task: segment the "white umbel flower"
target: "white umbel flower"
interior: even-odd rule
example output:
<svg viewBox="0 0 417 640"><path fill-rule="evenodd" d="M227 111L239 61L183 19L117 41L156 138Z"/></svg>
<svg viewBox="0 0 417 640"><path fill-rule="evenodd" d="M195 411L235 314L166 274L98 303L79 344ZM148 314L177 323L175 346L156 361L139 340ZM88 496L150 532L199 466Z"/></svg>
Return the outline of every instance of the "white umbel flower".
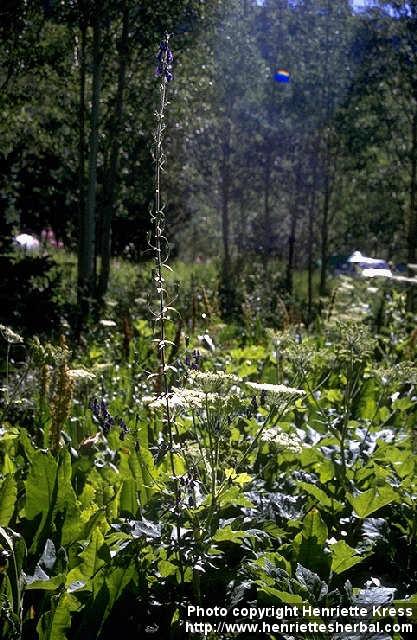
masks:
<svg viewBox="0 0 417 640"><path fill-rule="evenodd" d="M284 432L276 427L272 427L265 430L261 435L261 441L270 443L274 444L277 448L295 453L300 453L302 450L301 442L296 435L292 434L291 435Z"/></svg>
<svg viewBox="0 0 417 640"><path fill-rule="evenodd" d="M18 344L23 343L23 339L20 335L13 331L10 327L0 324L0 332L3 338L10 344Z"/></svg>
<svg viewBox="0 0 417 640"><path fill-rule="evenodd" d="M103 319L101 320L100 320L99 324L104 327L116 327L117 325L116 321Z"/></svg>
<svg viewBox="0 0 417 640"><path fill-rule="evenodd" d="M186 409L193 410L203 408L206 401L206 394L201 391L177 388L174 388L173 391L168 394L159 396L151 401L148 405L149 408L158 410L166 408L168 401L168 406L171 411Z"/></svg>
<svg viewBox="0 0 417 640"><path fill-rule="evenodd" d="M306 395L304 390L294 388L281 384L258 383L250 382L246 382L245 385L247 389L256 394L262 394L266 395L266 399L272 402L280 401L292 398L301 397Z"/></svg>
<svg viewBox="0 0 417 640"><path fill-rule="evenodd" d="M78 380L92 380L96 378L95 374L91 372L84 369L73 369L68 371L68 373L71 379Z"/></svg>
<svg viewBox="0 0 417 640"><path fill-rule="evenodd" d="M242 382L240 378L233 374L229 374L223 371L213 372L192 371L189 377L190 381L197 387L206 393L227 393L234 387L238 385Z"/></svg>

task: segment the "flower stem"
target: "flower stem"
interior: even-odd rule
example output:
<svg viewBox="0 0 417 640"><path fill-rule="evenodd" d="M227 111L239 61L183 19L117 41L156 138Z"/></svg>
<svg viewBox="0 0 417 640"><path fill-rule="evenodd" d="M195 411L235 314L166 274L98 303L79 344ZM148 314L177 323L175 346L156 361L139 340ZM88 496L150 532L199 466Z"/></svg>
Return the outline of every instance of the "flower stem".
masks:
<svg viewBox="0 0 417 640"><path fill-rule="evenodd" d="M181 580L182 584L184 580L184 572L180 544L181 527L180 522L180 489L179 480L176 476L174 452L174 428L169 403L169 383L167 374L166 343L166 327L167 315L166 290L164 285L163 268L167 255L162 255L163 247L166 243L165 232L165 218L161 198L161 176L164 159L163 146L163 139L165 110L167 106L167 71L169 64L169 34L166 34L160 50L160 100L159 109L156 113L157 127L156 125L154 154L155 168L155 178L154 207L151 217L154 228L154 243L153 247L155 254L156 275L155 279L157 288L159 309L155 319L159 324L159 336L158 347L160 388L165 399L165 418L169 443L169 455L171 470L174 486L174 512L176 523L176 533L177 553Z"/></svg>

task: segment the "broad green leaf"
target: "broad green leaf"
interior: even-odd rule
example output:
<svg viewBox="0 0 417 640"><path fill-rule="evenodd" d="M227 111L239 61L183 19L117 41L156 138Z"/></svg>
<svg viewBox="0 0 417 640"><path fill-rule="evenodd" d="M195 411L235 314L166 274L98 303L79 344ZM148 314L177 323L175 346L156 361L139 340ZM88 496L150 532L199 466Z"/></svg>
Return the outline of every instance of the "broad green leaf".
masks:
<svg viewBox="0 0 417 640"><path fill-rule="evenodd" d="M252 476L246 473L239 473L234 479L233 477L233 482L238 484L239 486L243 486L248 483L252 481Z"/></svg>
<svg viewBox="0 0 417 640"><path fill-rule="evenodd" d="M187 469L183 458L177 454L173 454L174 465L175 475L178 477L184 475L187 471Z"/></svg>
<svg viewBox="0 0 417 640"><path fill-rule="evenodd" d="M7 475L0 487L0 523L3 527L8 525L13 515L15 507L17 495L17 485L15 480L12 475Z"/></svg>
<svg viewBox="0 0 417 640"><path fill-rule="evenodd" d="M104 356L104 351L102 348L98 347L92 347L89 352L89 357L92 361L93 360L100 358L103 354Z"/></svg>
<svg viewBox="0 0 417 640"><path fill-rule="evenodd" d="M34 534L30 551L35 552L39 541L49 536L52 526L57 520L61 523L58 533L62 536L61 541L63 545L68 544L76 540L80 532L80 515L76 496L71 483L72 472L70 455L68 451L61 451L56 460L51 454L39 450L34 454L31 462L30 469L26 482L26 500L24 514L29 521L37 521L38 525ZM58 519L56 517L58 513L64 514Z"/></svg>
<svg viewBox="0 0 417 640"><path fill-rule="evenodd" d="M386 485L381 487L373 487L355 496L351 495L348 495L348 499L358 517L364 518L386 505L399 499L398 495L390 486Z"/></svg>
<svg viewBox="0 0 417 640"><path fill-rule="evenodd" d="M300 456L301 465L305 468L315 464L319 462L321 463L322 458L320 454L317 450L312 447L306 447L302 449Z"/></svg>
<svg viewBox="0 0 417 640"><path fill-rule="evenodd" d="M407 410L415 405L415 403L411 398L407 397L403 397L395 400L392 405L395 410L403 411Z"/></svg>
<svg viewBox="0 0 417 640"><path fill-rule="evenodd" d="M100 629L101 629L111 610L122 595L129 583L131 582L135 575L136 569L134 563L130 563L128 567L117 567L112 569L106 577L105 582L108 590L109 596L108 604L106 609L102 614L101 625Z"/></svg>
<svg viewBox="0 0 417 640"><path fill-rule="evenodd" d="M96 528L92 534L91 541L83 552L78 555L81 561L81 563L69 572L66 579L66 586L69 586L73 583L79 581L86 583L96 575L99 570L106 564L107 546L104 550L104 540L103 535L100 530Z"/></svg>
<svg viewBox="0 0 417 640"><path fill-rule="evenodd" d="M262 599L262 596L266 597L267 601L274 600L281 603L290 604L302 604L303 600L301 596L297 594L288 593L283 591L278 590L272 587L265 586L257 590L259 595Z"/></svg>
<svg viewBox="0 0 417 640"><path fill-rule="evenodd" d="M133 325L136 330L141 336L145 337L149 337L153 335L153 333L152 329L149 325L148 321L143 319L137 319L133 321Z"/></svg>
<svg viewBox="0 0 417 640"><path fill-rule="evenodd" d="M39 450L34 455L28 476L25 484L26 490L25 517L29 520L33 520L40 512L42 515L42 522L44 522L54 500L54 495L57 491L57 463L50 455Z"/></svg>
<svg viewBox="0 0 417 640"><path fill-rule="evenodd" d="M364 382L362 387L358 404L358 415L363 419L373 420L377 409L375 398L375 384L373 380L369 379Z"/></svg>
<svg viewBox="0 0 417 640"><path fill-rule="evenodd" d="M233 531L229 525L220 529L215 533L213 537L213 541L218 542L231 542L237 544L241 544L245 537L249 537L248 536L247 532L239 530Z"/></svg>
<svg viewBox="0 0 417 640"><path fill-rule="evenodd" d="M219 500L220 507L223 507L231 505L236 506L253 507L252 503L243 493L239 486L232 486L221 493Z"/></svg>
<svg viewBox="0 0 417 640"><path fill-rule="evenodd" d="M237 367L237 371L236 372L239 377L243 378L247 378L252 375L257 373L258 368L256 364L252 364L249 360L243 363ZM230 371L233 371L232 367Z"/></svg>
<svg viewBox="0 0 417 640"><path fill-rule="evenodd" d="M25 429L20 429L19 438L19 442L23 449L26 456L29 461L32 461L33 457L35 454L36 450L28 434Z"/></svg>
<svg viewBox="0 0 417 640"><path fill-rule="evenodd" d="M140 485L139 487L140 493L141 504L145 506L155 492L155 482L158 478L159 472L155 466L153 457L150 451L146 447L141 447L136 457L141 471L141 479L139 479L139 475L135 476Z"/></svg>
<svg viewBox="0 0 417 640"><path fill-rule="evenodd" d="M298 483L302 489L309 494L316 498L322 507L325 507L329 510L336 512L343 510L343 505L338 501L329 497L323 490L316 486L309 483L303 482Z"/></svg>
<svg viewBox="0 0 417 640"><path fill-rule="evenodd" d="M408 621L413 622L415 625L417 622L417 594L412 594L409 598L401 600L394 600L392 604L398 608L399 607L404 608L409 607L411 610L411 615L407 617Z"/></svg>
<svg viewBox="0 0 417 640"><path fill-rule="evenodd" d="M138 495L136 489L136 483L135 479L131 478L123 481L120 497L120 508L122 512L126 512L134 517L138 510Z"/></svg>
<svg viewBox="0 0 417 640"><path fill-rule="evenodd" d="M312 509L305 517L303 523L302 537L306 540L313 540L319 544L324 544L328 536L328 530L327 526L321 517L317 509Z"/></svg>
<svg viewBox="0 0 417 640"><path fill-rule="evenodd" d="M416 460L414 455L409 455L403 462L395 465L396 472L400 478L413 477L414 479L415 475Z"/></svg>
<svg viewBox="0 0 417 640"><path fill-rule="evenodd" d="M52 577L48 577L43 570L37 567L33 576L26 576L26 590L34 590L55 591L65 583L65 574L62 573Z"/></svg>
<svg viewBox="0 0 417 640"><path fill-rule="evenodd" d="M317 602L328 593L328 585L320 579L316 573L299 564L298 564L296 569L295 576L299 583L308 593L308 600L312 599Z"/></svg>
<svg viewBox="0 0 417 640"><path fill-rule="evenodd" d="M264 360L266 356L266 351L264 347L260 345L252 345L246 347L243 349L232 349L230 353L232 359L259 360Z"/></svg>
<svg viewBox="0 0 417 640"><path fill-rule="evenodd" d="M230 479L232 482L242 486L246 484L252 480L252 476L246 473L238 473L232 468L227 468L225 471L225 475L226 479Z"/></svg>
<svg viewBox="0 0 417 640"><path fill-rule="evenodd" d="M328 570L329 558L323 554L323 546L328 536L328 531L327 526L316 509L312 509L304 518L302 531L295 536L292 545L296 561L303 566L319 574Z"/></svg>
<svg viewBox="0 0 417 640"><path fill-rule="evenodd" d="M353 566L361 562L365 558L359 556L356 550L348 545L344 540L341 540L336 543L329 546L332 556L331 570L336 574L340 574Z"/></svg>
<svg viewBox="0 0 417 640"><path fill-rule="evenodd" d="M15 465L7 453L5 453L3 458L2 471L2 475L6 476L10 474L10 475L15 473L16 469Z"/></svg>
<svg viewBox="0 0 417 640"><path fill-rule="evenodd" d="M277 552L265 552L258 558L252 564L259 566L263 571L269 572L270 567L274 568L273 569L273 575L275 575L275 571L277 567L284 570L289 576L291 573L291 563L285 558Z"/></svg>
<svg viewBox="0 0 417 640"><path fill-rule="evenodd" d="M329 389L324 392L325 396L330 403L335 404L339 403L341 402L343 398L343 394L341 390L339 389Z"/></svg>
<svg viewBox="0 0 417 640"><path fill-rule="evenodd" d="M379 420L381 422L387 422L389 419L391 415L391 411L388 409L389 408L384 406L380 408L378 412Z"/></svg>
<svg viewBox="0 0 417 640"><path fill-rule="evenodd" d="M320 462L317 469L319 473L320 477L320 482L325 484L331 480L335 477L335 471L334 464L332 461L325 459Z"/></svg>
<svg viewBox="0 0 417 640"><path fill-rule="evenodd" d="M82 606L72 594L64 593L60 598L56 607L42 616L39 621L37 627L37 631L39 635L39 640L67 640L68 637L67 633L71 625L71 614L79 610Z"/></svg>
<svg viewBox="0 0 417 640"><path fill-rule="evenodd" d="M158 564L158 570L162 578L168 577L172 575L176 575L179 570L177 566L174 564L166 560L161 560Z"/></svg>
<svg viewBox="0 0 417 640"><path fill-rule="evenodd" d="M39 519L39 523L33 537L31 548L31 553L36 550L38 539L45 527L47 527L49 532L52 525L54 506L55 508L58 492L57 461L50 455L39 450L33 455L32 462L27 479L25 483L26 489L25 517L29 520Z"/></svg>
<svg viewBox="0 0 417 640"><path fill-rule="evenodd" d="M64 546L70 545L80 538L83 530L83 524L80 517L80 508L72 499L64 508L65 515L61 535L61 544Z"/></svg>

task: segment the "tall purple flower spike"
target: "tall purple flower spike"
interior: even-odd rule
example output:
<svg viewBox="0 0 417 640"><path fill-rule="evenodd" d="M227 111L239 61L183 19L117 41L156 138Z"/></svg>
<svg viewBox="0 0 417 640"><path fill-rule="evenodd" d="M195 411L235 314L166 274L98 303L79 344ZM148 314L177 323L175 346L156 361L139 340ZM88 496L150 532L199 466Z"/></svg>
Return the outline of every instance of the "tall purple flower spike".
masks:
<svg viewBox="0 0 417 640"><path fill-rule="evenodd" d="M169 46L167 41L162 41L157 55L157 59L158 63L155 73L156 77L165 77L166 81L169 82L173 79L172 65L174 58L172 51Z"/></svg>

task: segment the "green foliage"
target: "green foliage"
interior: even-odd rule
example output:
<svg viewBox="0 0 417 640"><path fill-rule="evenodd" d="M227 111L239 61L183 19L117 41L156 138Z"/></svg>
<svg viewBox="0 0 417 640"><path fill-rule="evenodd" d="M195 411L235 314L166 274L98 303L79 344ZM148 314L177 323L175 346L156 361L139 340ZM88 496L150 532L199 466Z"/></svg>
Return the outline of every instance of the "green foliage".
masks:
<svg viewBox="0 0 417 640"><path fill-rule="evenodd" d="M155 394L153 378L146 373L155 364L151 330L145 321L134 318L133 349L122 356L123 327L116 322L97 327L84 356L49 345L35 344L28 368L55 367L63 358L75 376L70 420L56 450L45 449L44 422L35 422L29 434L22 426L5 423L0 434L0 511L3 528L0 543L7 562L0 578L3 597L2 634L8 640L18 636L20 625L39 639L80 640L84 637L108 638L121 623L128 602L137 602L128 630L134 634L143 624L157 624L160 634L169 635L174 612L204 597L209 602L244 603L248 597L259 603L327 605L352 601L351 582L358 591L370 577L383 583L387 573L393 576L399 600L417 589L415 474L414 443L416 369L412 363L401 361L401 349L387 344L383 334L371 337L363 323L329 321L320 332L295 339L292 331L270 333L260 342L240 342L228 335L229 348L203 353L201 371L189 371L183 364L184 353L176 351L177 385L169 393L174 446L172 465L162 399ZM89 409L90 399L100 394L112 421L106 427L104 409ZM48 422L50 396L45 395L40 416ZM25 388L37 414L38 389ZM383 365L374 359L382 345L384 352ZM137 368L135 350L147 358ZM123 415L129 432L120 429L118 419ZM213 326L217 346L221 336ZM276 368L277 344L280 358Z"/></svg>
<svg viewBox="0 0 417 640"><path fill-rule="evenodd" d="M353 158L370 163L374 152L359 130L352 150L339 148L354 109L366 110L367 92L347 92L345 49L362 24L354 18L347 4L315 1L294 4L268 2L249 13L236 0L214 17L224 28L217 40L210 28L195 48L187 35L178 36L185 50L178 66L190 74L177 85L176 105L168 117L178 124L186 117L196 124L185 143L173 134L176 157L168 166L167 184L176 182L180 164L185 166L173 198L188 193L190 210L197 206L188 183L201 184L202 218L223 213L223 293L233 294L228 310L243 318L243 324L223 325L218 321L217 264L194 266L179 302L183 315L177 319L166 292L161 243L156 244L158 274L116 264L103 317L69 348L35 341L20 363L13 355L21 340L11 328L1 327L5 358L0 437L0 634L6 640L30 636L39 640L109 640L122 630L129 637L140 637L153 628L163 639L179 631L188 603L347 604L363 596L371 603L393 594L407 602L417 591L416 385L415 334L410 334L403 293L387 285L376 287L376 302L341 312L337 292L312 333L302 328L293 292L291 260L286 269L265 258L261 266L249 264L251 277L235 292L232 285L243 274L226 253L231 246L278 259L298 228L304 240L313 241L320 221L307 231L305 221L318 204L325 210L325 189L339 215L334 221L342 237L361 199L336 207L338 195L352 190ZM91 58L91 14L81 15L64 1L45 17L37 6L19 5L6 22L6 45L0 47L3 57L22 61L23 72L11 83L3 128L7 213L11 219L24 207L19 200L39 150L54 160L66 149L66 163L58 162L56 193L66 175L76 194L77 139L74 135L80 60L72 63L74 37L86 19L87 59ZM139 220L150 189L149 139L152 86L147 63L135 58L136 46L144 60L153 45L153 29L207 16L203 3L171 2L158 5L127 3L133 14L130 68L136 70L126 94L126 117L120 135L120 174L113 204L122 216L139 203ZM103 79L103 123L111 125L100 141L103 187L114 138L115 62L109 53L119 39L118 3L105 2L102 36L108 40ZM277 56L298 79L286 94L270 81ZM145 318L150 287L156 283L160 306L155 318L163 321L160 336ZM24 107L30 94L29 75L38 80L36 102L46 107L30 115ZM376 152L376 174L387 168L393 152L390 144ZM401 66L401 96L410 96L409 73ZM44 90L52 78L55 93L66 95L61 105ZM369 286L345 286L350 291L369 299ZM16 50L7 49L18 29L24 29ZM217 163L207 171L207 154L216 153ZM303 33L303 47L285 34ZM41 52L28 48L33 39L44 44ZM273 203L286 219L271 218ZM46 183L54 162L46 155ZM340 157L349 180L335 167ZM207 95L214 79L219 96ZM22 156L22 175L16 176L15 166ZM242 223L238 234L228 214ZM201 79L202 62L208 60L208 70ZM383 108L390 104L385 83ZM258 193L264 195L262 212L258 208ZM260 118L250 115L262 104ZM193 260L201 245L192 245ZM377 64L379 81L384 57ZM374 80L371 68L363 76ZM344 37L335 38L338 25Z"/></svg>

